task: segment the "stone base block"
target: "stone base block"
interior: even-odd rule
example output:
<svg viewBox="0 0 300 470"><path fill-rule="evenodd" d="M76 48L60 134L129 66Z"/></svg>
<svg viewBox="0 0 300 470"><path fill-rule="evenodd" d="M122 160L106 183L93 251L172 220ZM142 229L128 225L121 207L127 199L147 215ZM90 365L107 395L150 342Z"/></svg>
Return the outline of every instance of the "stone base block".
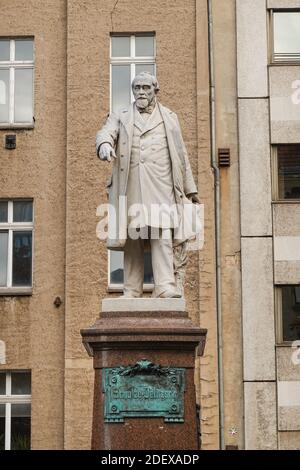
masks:
<svg viewBox="0 0 300 470"><path fill-rule="evenodd" d="M197 450L199 446L199 421L197 417L194 377L194 370L196 347L199 355L203 354L207 331L194 325L183 308L183 299L113 299L103 301L103 310L101 316L92 327L81 331L83 342L90 356L94 357L95 380L92 443L92 449L113 450ZM181 422L169 420L167 416L156 416L154 410L171 397L174 389L167 390L163 388L163 376L168 374L173 381L177 379L172 376L173 370L180 371L184 387L183 400L183 418ZM128 405L129 414L119 414L117 420L108 422L109 407L118 408L110 405L115 397L121 398L121 408ZM127 392L117 388L118 384L131 382L136 385L136 392L128 391L139 400L123 400ZM121 383L115 378L115 387L104 393L107 377L121 369ZM148 371L143 370L144 364L150 364ZM150 384L148 388L141 384L143 381ZM171 408L179 403L176 398ZM134 413L130 416L130 410L133 406ZM160 403L154 402L160 396ZM159 305L162 310L154 310Z"/></svg>

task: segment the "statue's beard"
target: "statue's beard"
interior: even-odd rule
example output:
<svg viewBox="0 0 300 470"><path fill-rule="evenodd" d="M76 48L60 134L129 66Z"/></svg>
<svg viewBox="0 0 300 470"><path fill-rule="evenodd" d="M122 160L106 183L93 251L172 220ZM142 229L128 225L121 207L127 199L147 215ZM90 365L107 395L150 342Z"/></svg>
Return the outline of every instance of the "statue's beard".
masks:
<svg viewBox="0 0 300 470"><path fill-rule="evenodd" d="M136 101L137 107L143 109L147 108L150 104L150 101L146 98L138 98Z"/></svg>

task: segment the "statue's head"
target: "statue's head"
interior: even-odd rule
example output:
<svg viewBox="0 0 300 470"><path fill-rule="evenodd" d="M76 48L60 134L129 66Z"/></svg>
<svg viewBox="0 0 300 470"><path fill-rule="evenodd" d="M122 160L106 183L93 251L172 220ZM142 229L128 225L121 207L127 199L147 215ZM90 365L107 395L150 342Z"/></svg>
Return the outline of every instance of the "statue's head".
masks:
<svg viewBox="0 0 300 470"><path fill-rule="evenodd" d="M155 101L155 97L159 90L159 86L157 78L149 72L142 72L136 75L132 83L132 89L133 93L136 103L139 108L146 108Z"/></svg>

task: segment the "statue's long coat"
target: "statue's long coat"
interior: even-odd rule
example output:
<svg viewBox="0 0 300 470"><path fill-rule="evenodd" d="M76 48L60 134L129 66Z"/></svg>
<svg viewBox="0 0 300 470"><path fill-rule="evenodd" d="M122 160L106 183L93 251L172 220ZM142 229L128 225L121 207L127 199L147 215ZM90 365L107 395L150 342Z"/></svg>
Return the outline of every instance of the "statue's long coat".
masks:
<svg viewBox="0 0 300 470"><path fill-rule="evenodd" d="M122 201L120 204L120 196L126 196L128 178L134 125L134 103L127 110L123 110L118 114L111 114L103 127L97 134L96 142L97 152L98 154L101 144L107 142L116 150L117 159L114 159L112 176L109 185L109 203L114 205L117 225L115 230L109 231L110 235L107 241L107 245L109 249L118 250L122 250L126 242L127 230L127 214L122 208ZM183 204L191 204L186 196L197 192L186 149L181 133L179 122L176 114L165 107L158 103L159 109L164 122L172 165L172 171L175 199L179 209L179 217L182 218L181 211ZM184 239L190 238L186 233ZM144 195L147 188L143 188ZM178 243L184 241L179 239Z"/></svg>

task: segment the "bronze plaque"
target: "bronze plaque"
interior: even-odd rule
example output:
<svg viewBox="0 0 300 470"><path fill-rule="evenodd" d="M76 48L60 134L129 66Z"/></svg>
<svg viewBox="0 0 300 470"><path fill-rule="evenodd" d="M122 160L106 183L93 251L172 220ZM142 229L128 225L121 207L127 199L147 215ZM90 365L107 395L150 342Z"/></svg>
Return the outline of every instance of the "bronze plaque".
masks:
<svg viewBox="0 0 300 470"><path fill-rule="evenodd" d="M154 364L144 358L133 366L110 368L103 369L103 393L105 393L105 408L104 412L105 422L124 422L124 418L137 417L164 417L165 422L169 422L184 423L184 417L185 368L163 367Z"/></svg>

